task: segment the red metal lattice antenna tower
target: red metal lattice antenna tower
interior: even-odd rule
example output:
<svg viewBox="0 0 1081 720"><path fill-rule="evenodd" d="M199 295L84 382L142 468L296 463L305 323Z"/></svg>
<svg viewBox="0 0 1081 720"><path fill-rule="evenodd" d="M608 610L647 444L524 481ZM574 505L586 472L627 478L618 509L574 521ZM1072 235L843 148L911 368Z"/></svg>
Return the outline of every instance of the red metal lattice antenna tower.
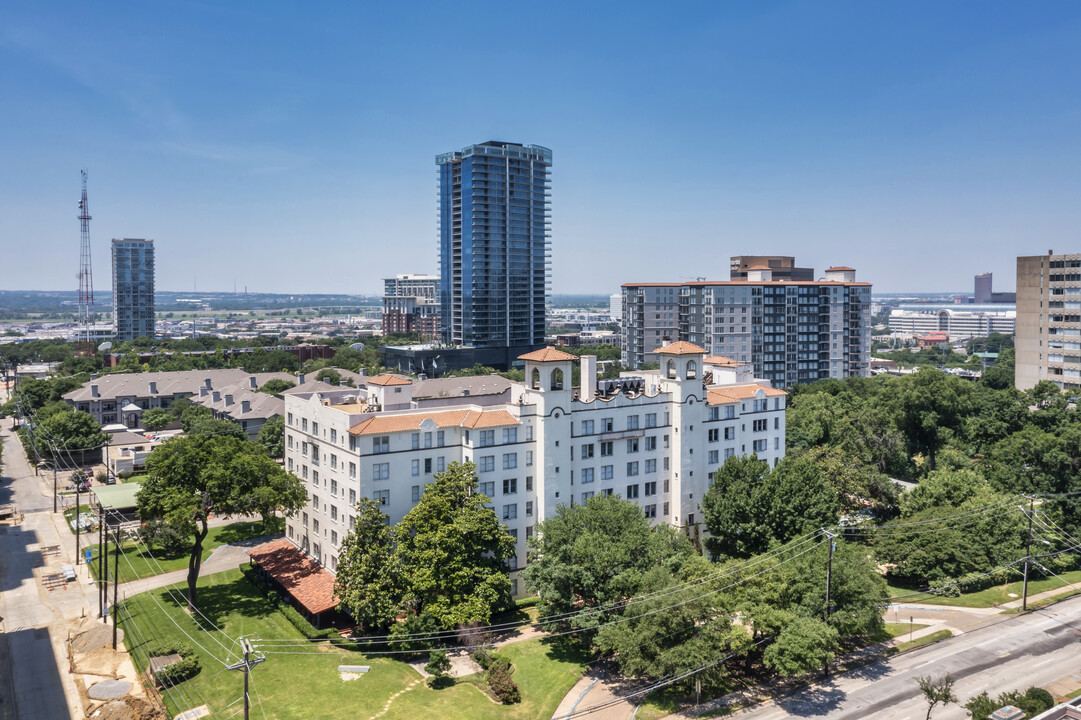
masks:
<svg viewBox="0 0 1081 720"><path fill-rule="evenodd" d="M94 303L91 257L90 235L89 230L91 217L89 211L87 196L87 171L81 170L82 190L81 199L79 203L81 232L80 267L78 275L79 281L79 304L81 331L79 346L79 353L88 356L92 354L94 349L91 342L91 309Z"/></svg>

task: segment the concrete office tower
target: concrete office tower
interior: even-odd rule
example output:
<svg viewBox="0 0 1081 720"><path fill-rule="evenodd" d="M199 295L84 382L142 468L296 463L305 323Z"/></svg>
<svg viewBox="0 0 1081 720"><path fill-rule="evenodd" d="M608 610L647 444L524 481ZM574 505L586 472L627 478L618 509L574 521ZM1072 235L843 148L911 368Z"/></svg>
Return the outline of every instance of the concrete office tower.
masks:
<svg viewBox="0 0 1081 720"><path fill-rule="evenodd" d="M1043 380L1050 380L1063 389L1081 387L1081 254L1049 254L1017 258L1017 301L1015 386L1022 390L1031 388Z"/></svg>
<svg viewBox="0 0 1081 720"><path fill-rule="evenodd" d="M153 240L123 238L112 240L111 252L113 276L112 290L115 339L122 342L143 336L153 337L155 333L154 292L154 249Z"/></svg>
<svg viewBox="0 0 1081 720"><path fill-rule="evenodd" d="M855 281L855 270L848 267L830 267L819 281L776 280L767 266L749 267L746 280L675 283L628 283L623 288L622 363L625 368L641 368L644 364L659 362L658 350L671 342L686 341L702 346L711 354L753 365L754 377L768 380L778 388L823 379L870 375L871 284Z"/></svg>
<svg viewBox="0 0 1081 720"><path fill-rule="evenodd" d="M533 145L491 141L437 156L439 182L441 326L445 343L476 348L507 348L507 364L543 343L549 276L550 209L549 174L552 156L550 149Z"/></svg>
<svg viewBox="0 0 1081 720"><path fill-rule="evenodd" d="M984 304L992 302L992 272L976 274L974 281L974 304Z"/></svg>

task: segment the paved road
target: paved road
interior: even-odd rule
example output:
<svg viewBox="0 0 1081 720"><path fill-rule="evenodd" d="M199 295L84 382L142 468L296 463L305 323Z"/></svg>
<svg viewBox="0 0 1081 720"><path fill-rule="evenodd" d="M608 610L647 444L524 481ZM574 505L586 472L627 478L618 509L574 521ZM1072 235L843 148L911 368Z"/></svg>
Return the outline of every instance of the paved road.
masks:
<svg viewBox="0 0 1081 720"><path fill-rule="evenodd" d="M833 719L879 718L885 720L917 720L924 717L927 709L916 683L917 676L939 677L950 672L956 680L955 694L964 701L985 690L994 695L1010 690L1050 685L1071 674L1081 678L1081 596L1026 615L1003 615L993 623L930 647L878 662L834 679L828 684L814 686L756 708L736 714L742 718L766 720L795 717ZM968 716L964 709L955 705L935 710L935 720L960 720Z"/></svg>
<svg viewBox="0 0 1081 720"><path fill-rule="evenodd" d="M6 426L2 429L4 470L0 490L0 503L16 502L25 514L22 524L0 528L0 617L3 629L0 648L0 718L27 720L45 718L61 720L72 717L69 707L79 707L78 694L63 665L65 637L58 637L48 626L73 612L77 617L85 600L81 583L70 583L66 590L49 592L42 588L34 570L47 564L60 564L60 557L44 558L40 551L41 547L59 544L59 535L53 522L51 497L43 496L44 484L33 474L17 439Z"/></svg>

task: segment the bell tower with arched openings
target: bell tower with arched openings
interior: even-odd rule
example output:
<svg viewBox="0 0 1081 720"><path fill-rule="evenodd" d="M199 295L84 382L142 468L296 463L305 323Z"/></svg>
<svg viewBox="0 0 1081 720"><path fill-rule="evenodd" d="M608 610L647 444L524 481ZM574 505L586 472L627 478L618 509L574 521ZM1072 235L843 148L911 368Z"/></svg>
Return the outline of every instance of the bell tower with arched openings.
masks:
<svg viewBox="0 0 1081 720"><path fill-rule="evenodd" d="M544 419L536 424L535 467L539 517L548 517L558 504L571 504L573 490L571 483L572 472L570 451L572 440L571 414L573 398L572 381L575 356L552 347L547 347L518 357L525 362L525 381L527 402L536 406L537 414Z"/></svg>
<svg viewBox="0 0 1081 720"><path fill-rule="evenodd" d="M671 497L680 499L673 509L672 519L676 525L685 528L694 538L702 518L698 507L709 485L703 447L699 446L699 454L695 457L695 426L701 432L701 424L706 418L706 393L703 383L703 365L705 349L685 341L678 341L656 350L660 363L661 385L665 392L671 393L672 452L674 468L679 468L671 477Z"/></svg>

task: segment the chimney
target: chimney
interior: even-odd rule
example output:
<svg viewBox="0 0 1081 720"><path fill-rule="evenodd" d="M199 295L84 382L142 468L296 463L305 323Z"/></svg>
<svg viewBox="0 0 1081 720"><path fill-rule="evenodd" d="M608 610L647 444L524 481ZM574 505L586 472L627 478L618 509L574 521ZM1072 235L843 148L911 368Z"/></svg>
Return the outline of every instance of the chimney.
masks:
<svg viewBox="0 0 1081 720"><path fill-rule="evenodd" d="M216 390L212 392L212 399L214 403L217 403L221 401L221 392Z"/></svg>
<svg viewBox="0 0 1081 720"><path fill-rule="evenodd" d="M91 394L94 399L100 397L99 386L96 384L91 384Z"/></svg>
<svg viewBox="0 0 1081 720"><path fill-rule="evenodd" d="M97 374L91 374L90 376L90 380L92 381L97 380L98 377Z"/></svg>
<svg viewBox="0 0 1081 720"><path fill-rule="evenodd" d="M297 377L298 383L297 381L297 385L303 385L305 382L305 374L303 373L298 373Z"/></svg>
<svg viewBox="0 0 1081 720"><path fill-rule="evenodd" d="M597 383L597 356L591 355L583 355L580 359L580 399L584 402L589 402L593 400L595 396Z"/></svg>
<svg viewBox="0 0 1081 720"><path fill-rule="evenodd" d="M234 401L233 395L231 394L226 394L225 397L225 404L227 407L232 405Z"/></svg>
<svg viewBox="0 0 1081 720"><path fill-rule="evenodd" d="M208 389L204 386L200 388L200 397L204 397L209 393Z"/></svg>
<svg viewBox="0 0 1081 720"><path fill-rule="evenodd" d="M157 389L157 385L156 381L149 381L149 394L153 396L153 395L157 395L158 391Z"/></svg>
<svg viewBox="0 0 1081 720"><path fill-rule="evenodd" d="M251 406L251 400L242 400L241 403L242 409L242 413L246 413L250 412Z"/></svg>
<svg viewBox="0 0 1081 720"><path fill-rule="evenodd" d="M255 376L251 376L249 379L249 385L250 389L255 390L257 389L257 380Z"/></svg>
<svg viewBox="0 0 1081 720"><path fill-rule="evenodd" d="M212 389L212 385L211 378L207 378L205 379L204 380L204 387L208 390Z"/></svg>

